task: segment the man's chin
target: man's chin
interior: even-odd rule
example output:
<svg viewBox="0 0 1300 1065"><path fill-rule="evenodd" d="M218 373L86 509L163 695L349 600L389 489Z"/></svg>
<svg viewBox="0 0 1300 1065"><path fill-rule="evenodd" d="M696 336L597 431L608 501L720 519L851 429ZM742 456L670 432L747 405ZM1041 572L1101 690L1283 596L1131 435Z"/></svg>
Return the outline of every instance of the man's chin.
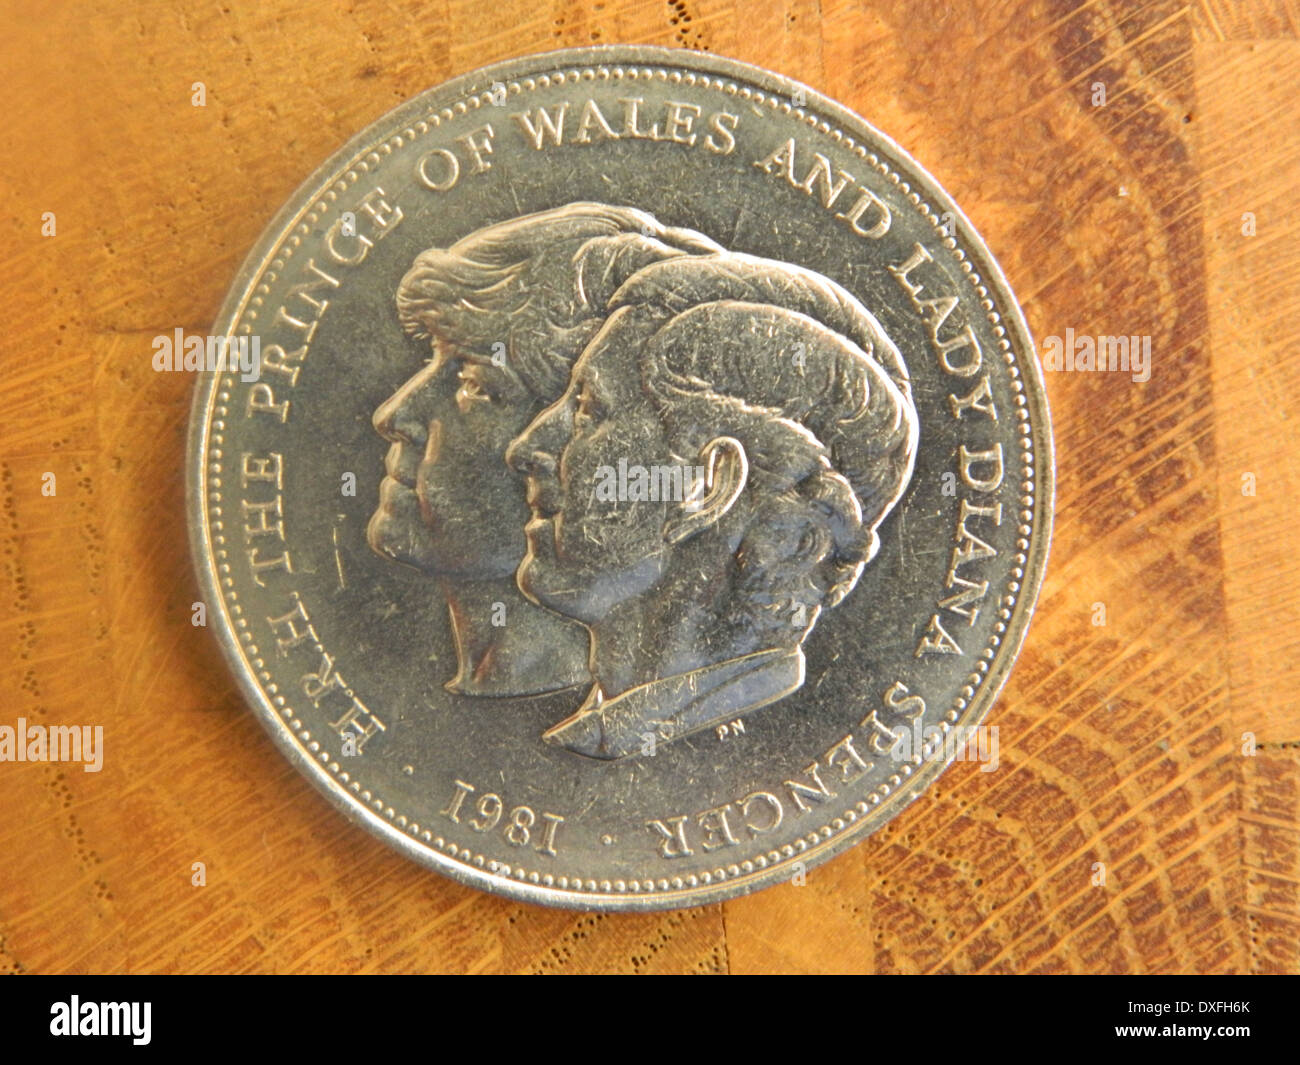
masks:
<svg viewBox="0 0 1300 1065"><path fill-rule="evenodd" d="M467 558L452 545L437 543L422 523L414 523L415 534L411 535L412 522L382 506L370 517L365 538L372 551L380 557L416 570L432 578L450 582L471 582L507 580L514 576L520 561L518 556L505 555L501 557Z"/></svg>
<svg viewBox="0 0 1300 1065"><path fill-rule="evenodd" d="M424 572L429 572L428 560L416 557L410 550L411 538L402 533L403 523L385 508L382 507L372 515L367 525L366 540L372 551L385 560L399 563Z"/></svg>
<svg viewBox="0 0 1300 1065"><path fill-rule="evenodd" d="M381 508L373 513L367 525L366 534L366 540L371 549L382 558L394 561L400 561L396 554L396 546L393 542L388 526L392 518Z"/></svg>

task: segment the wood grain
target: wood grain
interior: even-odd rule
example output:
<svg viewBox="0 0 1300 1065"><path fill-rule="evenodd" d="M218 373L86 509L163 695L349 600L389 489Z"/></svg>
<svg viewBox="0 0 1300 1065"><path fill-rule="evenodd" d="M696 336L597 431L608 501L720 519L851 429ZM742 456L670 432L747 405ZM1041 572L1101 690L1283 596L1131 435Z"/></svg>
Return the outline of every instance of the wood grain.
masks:
<svg viewBox="0 0 1300 1065"><path fill-rule="evenodd" d="M0 165L9 253L0 266L8 312L0 339L0 641L1 722L104 723L107 761L98 775L59 765L0 764L0 970L19 972L760 972L1296 972L1300 967L1300 614L1297 604L1297 457L1300 118L1292 92L1300 72L1295 4L997 0L969 4L722 0L566 2L264 2L38 5L6 0L0 7L0 64L7 94ZM888 829L794 884L707 909L648 916L587 916L510 904L430 875L343 822L279 756L236 694L207 633L192 626L181 468L190 380L151 371L150 338L179 326L205 333L243 254L297 183L348 136L417 91L490 60L589 42L657 43L707 50L781 70L842 100L910 149L958 199L1002 262L1036 334L1150 334L1154 372L1146 384L1118 374L1049 374L1059 477L1057 529L1045 592L1020 663L995 710L1003 765L991 775L960 762ZM207 863L207 887L191 886L193 861ZM207 107L190 105L193 82L207 84ZM41 236L43 213L55 212L57 235ZM46 471L57 475L57 495L40 494Z"/></svg>

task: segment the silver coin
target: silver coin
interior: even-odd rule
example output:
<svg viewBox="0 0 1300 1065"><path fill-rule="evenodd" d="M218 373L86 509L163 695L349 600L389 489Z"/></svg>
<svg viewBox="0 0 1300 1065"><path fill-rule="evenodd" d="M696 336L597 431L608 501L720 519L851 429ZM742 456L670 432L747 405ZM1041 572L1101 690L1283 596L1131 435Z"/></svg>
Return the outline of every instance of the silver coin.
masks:
<svg viewBox="0 0 1300 1065"><path fill-rule="evenodd" d="M469 885L532 902L585 909L638 910L705 904L793 878L894 818L956 757L997 764L997 731L981 725L1020 648L1040 585L1051 531L1053 456L1047 407L1026 323L995 260L951 198L902 149L848 110L784 76L696 52L618 46L559 51L489 66L420 95L358 135L319 169L274 219L241 269L214 329L231 358L197 387L190 436L190 518L197 568L223 650L248 701L285 754L343 813L411 858Z"/></svg>

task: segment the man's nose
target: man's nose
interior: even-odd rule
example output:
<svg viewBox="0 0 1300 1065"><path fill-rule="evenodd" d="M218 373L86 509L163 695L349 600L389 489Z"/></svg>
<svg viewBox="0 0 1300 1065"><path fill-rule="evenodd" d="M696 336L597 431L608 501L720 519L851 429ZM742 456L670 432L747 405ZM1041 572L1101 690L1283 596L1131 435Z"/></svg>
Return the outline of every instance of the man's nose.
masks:
<svg viewBox="0 0 1300 1065"><path fill-rule="evenodd" d="M404 442L419 446L423 445L427 432L428 417L421 399L422 392L428 382L427 372L415 375L378 407L373 414L372 423L375 429L382 437L395 443Z"/></svg>
<svg viewBox="0 0 1300 1065"><path fill-rule="evenodd" d="M524 431L508 446L505 457L507 465L517 473L527 476L554 476L558 467L558 456L566 439L563 429L564 409L561 401L542 411Z"/></svg>

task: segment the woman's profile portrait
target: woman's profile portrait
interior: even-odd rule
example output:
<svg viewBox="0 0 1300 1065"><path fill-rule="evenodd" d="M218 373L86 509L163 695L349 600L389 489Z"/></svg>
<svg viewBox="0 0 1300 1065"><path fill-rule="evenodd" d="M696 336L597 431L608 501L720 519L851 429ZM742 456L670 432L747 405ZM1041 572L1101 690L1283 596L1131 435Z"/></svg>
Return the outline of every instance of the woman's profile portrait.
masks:
<svg viewBox="0 0 1300 1065"><path fill-rule="evenodd" d="M591 634L591 689L578 711L546 733L547 741L593 758L618 759L640 752L648 735L667 743L783 698L804 684L803 643L824 611L844 601L879 548L879 530L911 479L918 444L918 421L905 362L877 320L855 297L823 275L787 263L727 253L655 262L635 273L612 296L604 323L574 364L564 394L536 417L508 450L508 463L528 481L531 512L519 586L536 602L585 624ZM621 463L656 472L681 467L704 470L702 490L682 499L636 492L612 501L592 491L605 471Z"/></svg>

